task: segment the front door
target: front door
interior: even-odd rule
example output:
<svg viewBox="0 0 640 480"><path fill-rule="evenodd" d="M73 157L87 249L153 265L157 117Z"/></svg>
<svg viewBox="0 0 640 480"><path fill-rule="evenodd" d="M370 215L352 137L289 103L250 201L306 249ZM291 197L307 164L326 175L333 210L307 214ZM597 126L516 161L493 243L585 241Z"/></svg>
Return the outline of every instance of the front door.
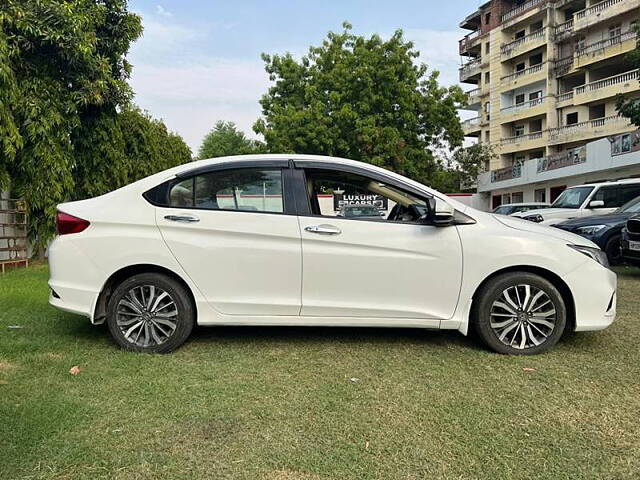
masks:
<svg viewBox="0 0 640 480"><path fill-rule="evenodd" d="M424 211L426 201L391 185L362 175L327 169L305 169L306 183L311 213L299 217L302 240L303 260L302 315L318 317L347 317L433 319L436 326L439 320L451 318L457 305L462 275L462 256L461 243L456 226L440 228L417 223L416 212ZM326 201L327 193L334 197L334 201Z"/></svg>
<svg viewBox="0 0 640 480"><path fill-rule="evenodd" d="M300 315L301 259L300 233L297 217L286 212L283 191L282 169L278 168L237 168L230 170L209 172L174 181L169 191L169 207L157 207L156 221L170 250L215 310L225 314L254 315Z"/></svg>

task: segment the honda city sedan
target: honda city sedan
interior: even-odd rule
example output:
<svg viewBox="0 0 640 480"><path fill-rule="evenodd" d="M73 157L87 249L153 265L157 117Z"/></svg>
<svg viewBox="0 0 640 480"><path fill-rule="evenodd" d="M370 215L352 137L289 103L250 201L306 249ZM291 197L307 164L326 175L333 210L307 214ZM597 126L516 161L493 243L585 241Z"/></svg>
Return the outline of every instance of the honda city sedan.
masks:
<svg viewBox="0 0 640 480"><path fill-rule="evenodd" d="M159 353L172 351L186 341L195 325L216 325L394 327L457 330L465 335L473 328L486 345L498 353L521 355L541 353L553 347L567 331L604 330L616 316L616 276L608 267L606 255L594 243L578 235L519 219L475 210L408 178L372 165L345 159L303 155L251 155L197 161L158 173L100 197L58 205L57 236L49 248L51 304L61 309L86 316L95 324L106 323L116 343L128 350ZM372 196L383 201L381 216L340 216L332 192Z"/></svg>

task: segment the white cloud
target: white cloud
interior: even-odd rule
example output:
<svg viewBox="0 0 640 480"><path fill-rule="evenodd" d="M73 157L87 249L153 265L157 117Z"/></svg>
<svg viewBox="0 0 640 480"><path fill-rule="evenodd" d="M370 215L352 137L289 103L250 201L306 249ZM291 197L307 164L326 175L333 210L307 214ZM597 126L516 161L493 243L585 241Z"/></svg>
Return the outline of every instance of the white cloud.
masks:
<svg viewBox="0 0 640 480"><path fill-rule="evenodd" d="M156 13L161 16L166 17L171 17L174 15L169 11L168 11L160 5L157 5L156 9Z"/></svg>
<svg viewBox="0 0 640 480"><path fill-rule="evenodd" d="M440 71L440 82L446 85L454 85L459 83L458 74L458 70L460 63L460 58L458 48L458 41L463 35L458 31L437 31L426 29L409 29L404 31L405 39L412 41L416 49L420 51L420 60L428 65L431 70L435 69Z"/></svg>

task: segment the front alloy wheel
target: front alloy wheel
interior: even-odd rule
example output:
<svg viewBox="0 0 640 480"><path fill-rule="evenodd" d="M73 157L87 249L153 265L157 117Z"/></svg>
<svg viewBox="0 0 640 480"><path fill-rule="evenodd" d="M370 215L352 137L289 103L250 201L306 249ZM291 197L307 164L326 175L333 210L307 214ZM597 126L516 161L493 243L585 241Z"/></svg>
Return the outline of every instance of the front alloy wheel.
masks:
<svg viewBox="0 0 640 480"><path fill-rule="evenodd" d="M541 353L551 348L560 339L566 324L566 308L563 298L555 286L543 277L525 272L512 272L498 276L487 283L474 298L475 305L473 322L476 330L482 340L491 348L500 353L522 355Z"/></svg>
<svg viewBox="0 0 640 480"><path fill-rule="evenodd" d="M195 316L194 306L190 296L182 284L169 276L157 273L142 273L134 276L126 280L117 287L109 299L107 318L107 324L114 339L120 346L128 350L151 353L167 353L177 348L185 342L193 327Z"/></svg>

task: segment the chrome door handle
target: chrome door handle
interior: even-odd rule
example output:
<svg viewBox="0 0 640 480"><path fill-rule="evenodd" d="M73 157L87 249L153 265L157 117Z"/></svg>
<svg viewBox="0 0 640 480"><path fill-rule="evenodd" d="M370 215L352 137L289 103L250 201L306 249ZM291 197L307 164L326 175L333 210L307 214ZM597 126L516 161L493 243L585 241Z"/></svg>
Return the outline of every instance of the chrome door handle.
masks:
<svg viewBox="0 0 640 480"><path fill-rule="evenodd" d="M199 218L195 216L191 215L168 215L164 216L165 219L170 221L186 223L192 223L199 222Z"/></svg>
<svg viewBox="0 0 640 480"><path fill-rule="evenodd" d="M324 225L309 226L305 227L305 231L312 233L327 235L337 235L341 233L340 229L336 227L331 225L323 224Z"/></svg>

